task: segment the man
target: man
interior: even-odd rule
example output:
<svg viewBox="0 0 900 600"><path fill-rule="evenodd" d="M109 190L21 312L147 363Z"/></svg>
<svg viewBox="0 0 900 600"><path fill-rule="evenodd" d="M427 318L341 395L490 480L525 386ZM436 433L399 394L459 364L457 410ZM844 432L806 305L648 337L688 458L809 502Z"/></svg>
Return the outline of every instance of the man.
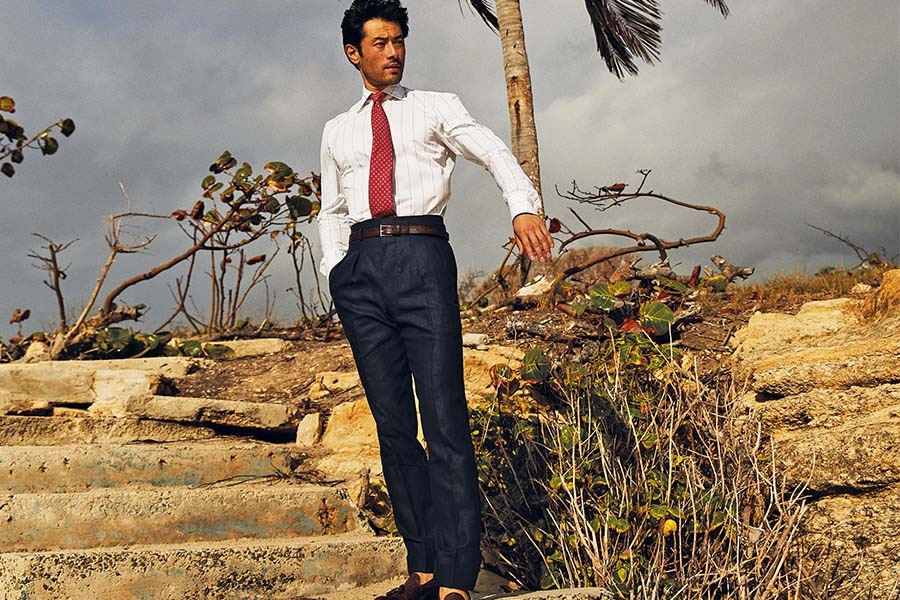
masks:
<svg viewBox="0 0 900 600"><path fill-rule="evenodd" d="M507 147L491 132L473 120L455 95L408 89L400 85L405 61L409 18L398 0L354 0L341 21L345 56L358 69L365 89L360 101L325 125L321 150L322 204L318 219L323 255L321 271L329 277L330 291L350 345L377 427L383 469L397 525L406 545L409 577L403 585L378 597L394 600L466 600L480 569L481 520L475 463L463 384L461 335L455 261L442 218L450 196L450 178L457 154L482 165L493 175L510 209L518 249L536 261L549 259L553 241L538 213L539 197ZM418 443L413 381L428 452Z"/></svg>

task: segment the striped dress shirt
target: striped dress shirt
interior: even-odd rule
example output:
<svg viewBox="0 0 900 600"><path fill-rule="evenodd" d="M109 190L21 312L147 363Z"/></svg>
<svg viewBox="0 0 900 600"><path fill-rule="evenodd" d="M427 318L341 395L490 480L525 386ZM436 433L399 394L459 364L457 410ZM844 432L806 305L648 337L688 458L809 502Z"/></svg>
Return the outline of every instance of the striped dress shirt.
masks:
<svg viewBox="0 0 900 600"><path fill-rule="evenodd" d="M508 206L511 218L523 213L539 213L539 198L533 186L506 145L489 129L475 122L455 94L412 90L398 84L383 90L388 94L383 103L390 127L395 156L394 179L396 216L444 215L450 195L450 178L458 155L484 167L494 178ZM347 252L351 224L371 218L368 197L369 166L372 143L370 91L364 90L362 98L348 110L328 122L324 128L321 149L322 206L317 218L323 254L319 270L326 276Z"/></svg>

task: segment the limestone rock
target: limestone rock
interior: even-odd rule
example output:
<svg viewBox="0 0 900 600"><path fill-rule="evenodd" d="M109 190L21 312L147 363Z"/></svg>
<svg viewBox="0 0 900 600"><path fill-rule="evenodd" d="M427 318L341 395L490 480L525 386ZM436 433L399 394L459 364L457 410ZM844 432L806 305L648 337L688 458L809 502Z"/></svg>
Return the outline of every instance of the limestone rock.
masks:
<svg viewBox="0 0 900 600"><path fill-rule="evenodd" d="M806 303L796 315L774 314L755 314L745 329L736 335L735 365L738 376L747 379L755 391L777 396L797 394L817 388L845 389L854 386L871 386L900 381L900 319L890 313L874 321L866 321L863 316L863 301L847 299Z"/></svg>
<svg viewBox="0 0 900 600"><path fill-rule="evenodd" d="M897 525L900 521L900 488L883 489L879 494L861 496L842 495L820 499L810 508L803 525L805 544L818 546L826 551L826 556L816 564L816 571L847 577L851 584L850 589L836 591L831 598L894 598L900 584L900 542L897 537Z"/></svg>
<svg viewBox="0 0 900 600"><path fill-rule="evenodd" d="M313 384L310 387L309 397L314 400L322 398L329 395L334 395L359 387L361 392L361 383L357 372L355 370L351 372L339 372L335 371L318 373Z"/></svg>
<svg viewBox="0 0 900 600"><path fill-rule="evenodd" d="M900 309L900 268L886 272L883 277L881 284L875 293L868 297L863 308L864 315L869 318L874 318L896 314Z"/></svg>
<svg viewBox="0 0 900 600"><path fill-rule="evenodd" d="M847 389L815 389L804 393L778 398L770 398L763 394L750 393L744 399L746 405L761 420L765 433L784 432L805 429L827 430L840 427L856 419L865 419L878 412L893 407L900 407L900 384L886 384L873 387L864 387L854 386ZM820 435L827 434L827 431L820 431Z"/></svg>
<svg viewBox="0 0 900 600"><path fill-rule="evenodd" d="M33 341L28 347L21 361L25 363L32 363L48 361L50 360L50 348L48 344L38 341Z"/></svg>
<svg viewBox="0 0 900 600"><path fill-rule="evenodd" d="M808 513L804 517L798 543L813 550L814 571L830 579L845 576L844 582L829 592L834 599L893 597L900 588L900 543L895 535L900 518L900 460L896 452L900 430L900 270L887 272L881 285L862 300L843 299L805 304L797 315L754 315L745 330L736 335L735 371L753 390L742 399L773 447L778 477L783 479L786 491L805 490L810 496Z"/></svg>
<svg viewBox="0 0 900 600"><path fill-rule="evenodd" d="M487 334L479 333L464 333L462 337L462 342L464 347L474 347L485 346L489 343L490 339Z"/></svg>
<svg viewBox="0 0 900 600"><path fill-rule="evenodd" d="M816 495L854 492L859 494L900 484L900 455L896 451L897 442L900 438L900 404L870 415L865 419L829 430L807 430L775 435L773 441L781 470L789 487L804 485Z"/></svg>
<svg viewBox="0 0 900 600"><path fill-rule="evenodd" d="M148 398L134 397L124 399L118 402L112 401L90 407L89 412L96 416L107 417L121 417L217 425L269 430L288 430L294 426L293 408L284 404L234 401L215 399L162 396L155 395Z"/></svg>
<svg viewBox="0 0 900 600"><path fill-rule="evenodd" d="M160 391L160 377L156 373L138 370L121 370L117 371L95 371L93 388L95 397L87 412L106 417L117 417L142 416L130 414L127 407L147 401Z"/></svg>
<svg viewBox="0 0 900 600"><path fill-rule="evenodd" d="M483 401L485 396L492 396L495 392L491 381L490 370L496 365L502 365L507 366L514 371L518 371L521 367L524 352L516 348L494 345L485 347L471 348L467 347L463 348L464 368L464 382L468 401L470 405L476 405Z"/></svg>
<svg viewBox="0 0 900 600"><path fill-rule="evenodd" d="M322 471L344 475L354 475L366 470L376 476L381 476L382 472L376 426L367 402L364 398L339 404L333 410L321 440L321 445L330 451L330 455L322 459L318 468Z"/></svg>
<svg viewBox="0 0 900 600"><path fill-rule="evenodd" d="M312 413L304 416L297 428L296 444L302 447L307 448L314 446L320 439L322 434L321 417L320 413Z"/></svg>

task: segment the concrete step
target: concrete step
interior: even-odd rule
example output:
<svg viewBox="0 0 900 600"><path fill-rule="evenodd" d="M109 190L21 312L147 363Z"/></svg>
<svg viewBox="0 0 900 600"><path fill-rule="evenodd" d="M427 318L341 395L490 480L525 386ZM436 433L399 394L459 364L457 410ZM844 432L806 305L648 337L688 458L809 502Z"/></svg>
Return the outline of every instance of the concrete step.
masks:
<svg viewBox="0 0 900 600"><path fill-rule="evenodd" d="M250 483L200 488L160 488L139 490L105 489L74 493L49 494L43 493L0 496L0 552L93 548L137 544L162 544L235 539L324 535L366 530L356 505L348 500L343 491L328 487L282 482L259 481Z"/></svg>
<svg viewBox="0 0 900 600"><path fill-rule="evenodd" d="M0 493L47 493L80 492L92 489L120 486L185 486L194 487L227 481L236 482L245 479L291 473L293 466L301 461L301 452L293 445L212 440L204 442L171 444L81 445L46 446L0 446Z"/></svg>
<svg viewBox="0 0 900 600"><path fill-rule="evenodd" d="M360 534L346 534L320 538L298 538L258 541L240 540L226 542L181 544L177 546L137 546L89 550L22 553L0 553L0 600L83 600L87 599L120 600L192 600L199 599L222 600L291 600L358 588L400 576L405 572L405 552L400 538L386 538Z"/></svg>
<svg viewBox="0 0 900 600"><path fill-rule="evenodd" d="M119 443L132 443L145 441L162 442L208 439L217 435L213 429L204 426L131 418L65 417L57 416L18 416L0 415L0 446Z"/></svg>

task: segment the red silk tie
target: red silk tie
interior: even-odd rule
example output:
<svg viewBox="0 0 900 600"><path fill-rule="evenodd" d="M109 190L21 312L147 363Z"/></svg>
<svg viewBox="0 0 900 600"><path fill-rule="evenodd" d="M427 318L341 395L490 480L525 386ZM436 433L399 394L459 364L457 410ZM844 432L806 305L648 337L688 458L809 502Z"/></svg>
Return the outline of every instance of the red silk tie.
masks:
<svg viewBox="0 0 900 600"><path fill-rule="evenodd" d="M385 113L382 104L386 94L379 90L371 95L373 102L371 114L371 123L373 136L369 180L369 204L372 217L377 218L395 215L393 185L393 176L394 156L389 124Z"/></svg>

